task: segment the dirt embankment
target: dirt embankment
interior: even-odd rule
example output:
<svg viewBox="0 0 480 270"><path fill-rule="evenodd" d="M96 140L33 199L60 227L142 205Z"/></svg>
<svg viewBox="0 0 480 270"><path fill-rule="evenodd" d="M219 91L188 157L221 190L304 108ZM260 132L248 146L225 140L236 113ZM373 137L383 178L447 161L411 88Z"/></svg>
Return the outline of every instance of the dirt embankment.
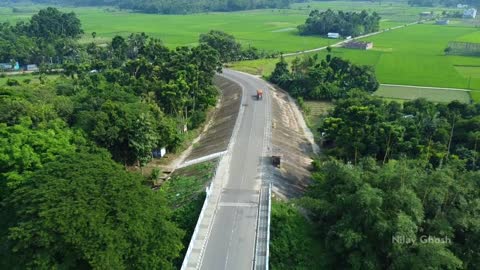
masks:
<svg viewBox="0 0 480 270"><path fill-rule="evenodd" d="M308 131L301 113L296 105L286 92L278 88L272 91L272 111L273 115L272 132L272 140L273 154L278 154L282 155L281 168L274 170L274 183L273 190L275 194L281 198L293 198L301 196L310 182L311 176L310 168L311 168L312 157L314 153L312 145L312 140L307 137Z"/></svg>
<svg viewBox="0 0 480 270"><path fill-rule="evenodd" d="M190 146L180 153L168 153L164 158L151 160L153 161L143 168L144 175L150 175L153 169L159 169L163 172L157 184L161 184L163 180L168 178L171 172L175 171L178 167L188 166L187 162L212 155L226 150L233 130L240 106L242 89L239 85L220 76L215 76L214 81L215 85L220 91L220 96L216 108L210 114L208 118L208 123L205 124L200 134L192 141Z"/></svg>
<svg viewBox="0 0 480 270"><path fill-rule="evenodd" d="M222 90L221 98L209 127L202 135L202 136L198 142L196 142L192 150L185 160L186 162L224 151L227 149L239 111L242 92L241 87L237 84L220 76L215 76L214 82L217 87Z"/></svg>

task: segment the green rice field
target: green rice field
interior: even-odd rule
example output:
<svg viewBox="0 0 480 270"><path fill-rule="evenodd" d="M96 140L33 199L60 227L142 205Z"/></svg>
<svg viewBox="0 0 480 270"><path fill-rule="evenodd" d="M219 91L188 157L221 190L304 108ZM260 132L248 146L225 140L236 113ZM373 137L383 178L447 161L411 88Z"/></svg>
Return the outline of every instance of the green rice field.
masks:
<svg viewBox="0 0 480 270"><path fill-rule="evenodd" d="M61 8L65 11L74 11L81 19L85 33L82 42L89 42L93 40L91 33L96 31L97 35L95 42L103 43L116 35L127 35L133 32L144 32L150 36L159 37L168 47L185 46L191 46L197 43L199 35L212 29L221 30L232 34L246 46L251 45L268 51L291 52L306 50L327 45L336 41L319 37L298 35L296 27L305 22L311 9L328 9L358 11L365 9L369 11L377 11L382 17L381 28L388 28L419 20L419 12L427 10L423 8L413 8L404 3L382 2L381 4L369 2L355 2L333 1L331 2L312 2L292 5L292 9L274 10L259 10L224 13L210 13L183 15L164 15L133 13L112 8ZM0 21L18 21L27 19L42 6L16 6L15 13L9 8L0 8ZM437 14L446 8L434 8Z"/></svg>
<svg viewBox="0 0 480 270"><path fill-rule="evenodd" d="M374 49L368 51L339 48L333 48L333 55L349 59L355 63L374 66L378 80L384 84L414 85L423 86L480 90L480 57L445 55L443 51L447 46L449 41L462 40L467 39L471 42L480 42L480 29L460 22L461 23L445 26L441 25L425 24L414 25L399 29L390 31L364 39L374 43ZM232 64L233 68L260 75L267 75L272 72L277 59L268 60L248 61ZM472 91L471 96L476 101L480 101L478 92ZM323 51L318 53L323 58L327 52ZM286 60L290 62L296 57L290 57Z"/></svg>
<svg viewBox="0 0 480 270"><path fill-rule="evenodd" d="M91 32L97 32L95 42L102 43L117 35L127 35L133 32L144 32L149 35L160 38L169 47L197 45L198 36L212 29L222 30L232 34L246 46L251 45L268 51L287 52L296 52L332 44L338 41L314 36L299 36L295 27L303 23L312 9L328 9L358 11L364 9L378 12L382 17L381 28L386 29L419 20L419 13L423 11L433 11L437 15L447 8L431 8L409 7L406 3L380 2L355 2L334 1L330 2L311 2L292 5L292 9L278 10L259 10L225 13L208 13L184 15L163 15L134 13L109 7L101 8L61 8L65 11L74 11L81 19L85 33L82 42L93 42ZM369 51L334 48L333 55L349 59L356 63L374 66L380 83L389 84L410 85L480 90L480 57L445 56L443 51L450 41L480 42L480 20L452 20L450 25L437 25L427 23L390 31L364 39L374 43L374 49ZM277 59L261 59L261 60L232 63L232 68L255 74L268 75L274 68ZM43 6L16 6L15 12L10 8L0 8L0 21L19 21L27 19ZM476 101L480 101L480 92L472 91L470 96ZM291 57L286 60L291 61L295 58ZM318 53L324 57L325 52Z"/></svg>
<svg viewBox="0 0 480 270"><path fill-rule="evenodd" d="M471 100L469 91L453 90L450 89L436 88L414 87L410 86L390 85L381 85L379 89L374 93L374 95L391 99L407 100L411 100L420 98L424 98L431 101L436 102L449 102L455 100L466 103L470 103Z"/></svg>

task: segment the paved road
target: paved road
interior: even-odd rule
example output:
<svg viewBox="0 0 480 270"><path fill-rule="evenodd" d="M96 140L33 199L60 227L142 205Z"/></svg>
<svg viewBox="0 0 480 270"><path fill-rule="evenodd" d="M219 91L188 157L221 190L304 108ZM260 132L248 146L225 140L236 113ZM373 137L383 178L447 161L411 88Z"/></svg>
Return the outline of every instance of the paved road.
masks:
<svg viewBox="0 0 480 270"><path fill-rule="evenodd" d="M265 167L264 158L270 136L268 136L271 109L269 101L271 97L266 83L258 78L242 73L224 69L223 76L239 84L243 89L243 98L241 108L233 135L226 154L222 158L212 183L211 193L204 214L197 224L198 232L190 243L191 255L186 257L183 269L227 270L249 270L253 269L257 222L262 176ZM264 89L263 100L257 101L255 95L258 88Z"/></svg>
<svg viewBox="0 0 480 270"><path fill-rule="evenodd" d="M266 116L272 109L265 105L270 97L266 84L261 80L248 75L233 71L225 70L224 76L238 83L243 87L244 95L244 111L237 135L233 138L233 146L231 150L231 158L228 170L228 176L225 180L217 207L217 211L214 217L210 234L207 241L200 269L210 270L225 269L233 270L237 269L241 270L252 269L254 256L259 195L261 182L260 176L265 138ZM256 101L255 94L257 89L264 89L264 100Z"/></svg>

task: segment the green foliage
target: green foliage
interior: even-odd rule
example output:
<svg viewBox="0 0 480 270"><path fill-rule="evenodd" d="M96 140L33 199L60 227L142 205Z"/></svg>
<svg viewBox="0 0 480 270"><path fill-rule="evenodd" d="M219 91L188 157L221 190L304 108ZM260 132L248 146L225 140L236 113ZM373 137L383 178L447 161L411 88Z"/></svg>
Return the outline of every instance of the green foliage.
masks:
<svg viewBox="0 0 480 270"><path fill-rule="evenodd" d="M206 44L215 49L220 55L220 59L223 63L242 60L249 60L263 58L271 58L275 57L278 53L267 53L249 45L248 49L244 49L241 44L236 41L234 36L221 31L216 30L212 30L207 33L200 35L199 42Z"/></svg>
<svg viewBox="0 0 480 270"><path fill-rule="evenodd" d="M237 60L239 56L241 48L240 44L236 42L235 37L226 33L221 31L212 30L206 34L201 34L199 40L200 43L205 43L213 48L218 52L220 56L220 60L223 62L229 62Z"/></svg>
<svg viewBox="0 0 480 270"><path fill-rule="evenodd" d="M19 268L27 267L36 268L71 268L150 269L154 268L173 269L172 262L182 247L180 240L183 234L174 224L167 220L170 214L162 193L153 191L141 185L142 177L128 173L120 166L111 161L107 155L98 154L76 153L72 152L67 156L62 156L56 161L47 163L39 170L34 173L5 200L6 205L14 209L7 239L2 239L10 246L7 255L14 264L10 267Z"/></svg>
<svg viewBox="0 0 480 270"><path fill-rule="evenodd" d="M63 13L56 9L49 6L48 8L41 10L31 18L28 26L26 26L29 36L40 38L48 40L54 40L60 38L78 38L83 32L80 21L73 12L69 13Z"/></svg>
<svg viewBox="0 0 480 270"><path fill-rule="evenodd" d="M54 62L58 64L68 59L74 59L78 57L78 46L73 40L79 38L82 33L81 24L79 20L74 13L63 13L56 9L51 7L41 10L36 14L27 22L21 22L14 26L7 23L0 24L0 61L5 62L14 60L19 62L22 66L29 64L50 64Z"/></svg>
<svg viewBox="0 0 480 270"><path fill-rule="evenodd" d="M436 104L422 99L404 103L403 106L395 102L388 102L360 93L354 93L349 98L338 101L332 113L324 119L319 131L324 133L324 143L331 146L327 153L341 159L356 162L362 157L369 156L385 163L391 158L398 159L405 156L412 158L419 158L435 166L440 166L444 162L450 159L462 159L466 161L468 169L478 169L478 161L479 153L477 133L479 126L480 113L478 105L469 105L458 102L452 102L448 104Z"/></svg>
<svg viewBox="0 0 480 270"><path fill-rule="evenodd" d="M325 269L325 258L318 253L319 249L314 231L314 225L309 222L293 204L273 201L272 205L271 220L271 226L270 230L271 234L270 251L270 255L271 269L285 270L288 269Z"/></svg>
<svg viewBox="0 0 480 270"><path fill-rule="evenodd" d="M0 123L0 182L1 198L26 180L34 171L42 168L45 163L55 161L59 156L71 153L86 143L82 135L67 128L64 122L57 120L42 124L38 127L33 126L32 121L28 118L23 118L18 125L8 126L4 123Z"/></svg>
<svg viewBox="0 0 480 270"><path fill-rule="evenodd" d="M318 226L318 239L322 239L326 253L331 260L331 268L343 269L475 269L479 259L478 245L465 239L478 239L478 222L474 222L478 209L477 200L480 195L478 191L480 176L478 172L465 172L460 164L453 163L440 169L432 170L425 170L420 161L392 161L383 166L376 165L374 161L367 159L355 167L332 161L325 162L314 176L315 183L302 201L302 205L310 210L311 216ZM429 237L442 240L436 243L425 241Z"/></svg>
<svg viewBox="0 0 480 270"><path fill-rule="evenodd" d="M319 61L318 56L308 56L303 59L296 58L292 63L291 73L288 69L288 65L282 57L270 77L270 81L285 89L295 97L302 97L309 100L333 99L346 97L349 92L354 89L359 89L368 92L373 92L378 88L379 84L371 67L367 66L361 66L353 64L349 61L336 57L331 57L329 53L324 60Z"/></svg>
<svg viewBox="0 0 480 270"><path fill-rule="evenodd" d="M343 36L357 36L378 31L380 28L379 23L381 18L375 11L371 15L365 10L359 13L338 11L337 13L329 9L321 12L318 10L312 10L304 25L299 26L299 32L304 35L325 35L330 32L338 33Z"/></svg>

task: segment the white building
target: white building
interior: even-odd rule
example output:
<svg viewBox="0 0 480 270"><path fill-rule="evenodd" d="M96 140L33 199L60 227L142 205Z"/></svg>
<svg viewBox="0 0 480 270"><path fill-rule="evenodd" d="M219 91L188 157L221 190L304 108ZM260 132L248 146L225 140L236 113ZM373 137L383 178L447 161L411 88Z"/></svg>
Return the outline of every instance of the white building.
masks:
<svg viewBox="0 0 480 270"><path fill-rule="evenodd" d="M340 38L340 34L338 33L328 33L327 36L329 38L337 39Z"/></svg>
<svg viewBox="0 0 480 270"><path fill-rule="evenodd" d="M474 8L469 8L464 11L463 16L465 18L476 18L477 12L478 11Z"/></svg>

